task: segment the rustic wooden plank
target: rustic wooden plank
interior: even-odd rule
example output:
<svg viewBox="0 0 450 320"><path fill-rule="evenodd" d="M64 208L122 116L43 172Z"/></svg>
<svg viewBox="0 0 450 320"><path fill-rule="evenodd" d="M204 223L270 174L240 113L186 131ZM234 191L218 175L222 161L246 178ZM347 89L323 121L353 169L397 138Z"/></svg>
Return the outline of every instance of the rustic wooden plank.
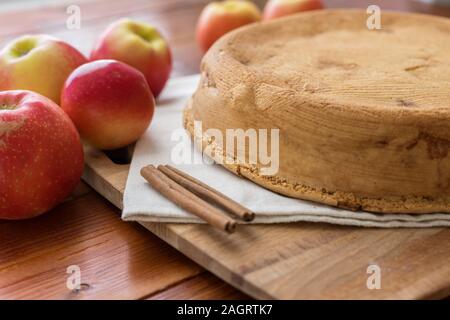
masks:
<svg viewBox="0 0 450 320"><path fill-rule="evenodd" d="M306 223L298 223L287 225L265 226L241 226L240 231L228 237L206 226L145 224L144 226L218 276L252 296L257 298L302 299L402 299L443 298L450 295L450 230L441 228L431 229L366 229ZM377 264L384 274L382 290L368 290L366 286L367 276L366 271L369 264ZM245 246L240 243L251 243Z"/></svg>
<svg viewBox="0 0 450 320"><path fill-rule="evenodd" d="M201 272L201 268L180 254L137 224L122 222L118 211L95 194L91 193L75 200L67 202L51 212L36 219L18 222L12 221L0 224L0 299L136 299L147 296L153 292L159 292L165 288ZM81 269L82 282L89 285L78 293L68 290L66 286L67 277L66 270L69 265L78 265Z"/></svg>
<svg viewBox="0 0 450 320"><path fill-rule="evenodd" d="M246 300L251 298L238 291L209 273L203 273L198 275L164 291L156 294L149 297L148 300L207 300L211 299L218 300Z"/></svg>

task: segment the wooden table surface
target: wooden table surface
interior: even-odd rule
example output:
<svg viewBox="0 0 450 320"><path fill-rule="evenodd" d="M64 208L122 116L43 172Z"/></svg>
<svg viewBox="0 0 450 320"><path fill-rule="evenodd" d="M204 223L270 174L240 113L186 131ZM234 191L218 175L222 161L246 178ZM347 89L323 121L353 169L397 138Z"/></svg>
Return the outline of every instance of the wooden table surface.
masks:
<svg viewBox="0 0 450 320"><path fill-rule="evenodd" d="M119 211L82 182L70 199L46 215L27 221L0 221L0 299L244 299L249 298L206 271L139 225L121 221ZM150 22L160 29L170 43L174 58L173 77L197 73L201 57L194 38L195 22L207 0L76 0L68 2L49 3L31 8L12 9L0 12L0 44L22 34L33 33L46 33L62 38L88 54L97 36L110 22L125 16ZM366 7L371 4L377 4L383 9L393 9L407 11L420 11L450 16L450 10L428 6L405 0L393 1L358 0L346 1L330 0L325 2L328 7ZM71 4L77 4L81 7L82 23L80 31L66 29L66 7ZM69 276L66 269L70 266L79 266L81 274L82 289L78 291L68 289L66 283ZM261 6L265 1L256 1Z"/></svg>

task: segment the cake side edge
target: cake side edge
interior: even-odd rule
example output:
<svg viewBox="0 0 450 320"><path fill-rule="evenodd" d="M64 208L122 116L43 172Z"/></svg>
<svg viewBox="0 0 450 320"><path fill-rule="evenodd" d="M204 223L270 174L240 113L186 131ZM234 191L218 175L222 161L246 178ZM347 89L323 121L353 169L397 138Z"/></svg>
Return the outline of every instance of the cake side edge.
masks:
<svg viewBox="0 0 450 320"><path fill-rule="evenodd" d="M353 193L340 191L329 191L324 188L319 188L298 182L293 183L282 177L277 175L267 176L260 175L258 166L249 164L237 164L237 161L222 161L229 156L216 145L203 133L201 137L201 146L194 143L203 152L207 146L213 151L216 158L212 157L215 161L220 163L223 167L237 175L247 179L271 191L290 197L319 203L354 211L364 211L378 213L420 214L431 213L450 213L450 198L440 197L433 198L429 197L414 196L400 197L396 196L375 198L359 196ZM195 136L194 127L194 118L192 112L192 99L190 99L183 110L183 125L190 135L191 139Z"/></svg>

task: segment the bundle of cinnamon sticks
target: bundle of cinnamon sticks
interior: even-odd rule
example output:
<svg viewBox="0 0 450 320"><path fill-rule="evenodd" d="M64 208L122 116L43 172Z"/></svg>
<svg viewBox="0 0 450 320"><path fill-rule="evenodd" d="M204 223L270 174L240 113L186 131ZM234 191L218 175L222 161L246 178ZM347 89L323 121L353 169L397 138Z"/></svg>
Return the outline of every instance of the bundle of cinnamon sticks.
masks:
<svg viewBox="0 0 450 320"><path fill-rule="evenodd" d="M235 232L236 226L236 220L226 214L227 212L240 219L247 221L252 221L255 216L253 212L218 191L187 174L169 165L159 165L157 168L151 164L141 169L141 174L148 182L151 186L168 199L180 207L197 216L206 222L213 226L229 233Z"/></svg>

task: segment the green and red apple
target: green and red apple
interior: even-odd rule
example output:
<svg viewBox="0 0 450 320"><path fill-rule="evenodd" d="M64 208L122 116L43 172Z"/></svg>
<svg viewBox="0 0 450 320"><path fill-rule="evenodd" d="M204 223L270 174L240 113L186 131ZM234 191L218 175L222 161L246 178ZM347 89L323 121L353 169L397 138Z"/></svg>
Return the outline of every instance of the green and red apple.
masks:
<svg viewBox="0 0 450 320"><path fill-rule="evenodd" d="M324 7L321 0L269 0L266 4L264 9L263 16L263 20L268 20L277 18L288 15L305 11L323 9Z"/></svg>
<svg viewBox="0 0 450 320"><path fill-rule="evenodd" d="M136 69L126 64L113 60L97 60L81 66L70 75L64 86L61 97L61 107L69 116L75 124L82 138L92 145L100 149L107 150L117 149L128 145L134 142L145 132L151 121L154 113L155 103L152 93L143 74Z"/></svg>
<svg viewBox="0 0 450 320"><path fill-rule="evenodd" d="M49 99L33 92L20 90L0 92L0 219L23 219L37 216L53 208L72 192L80 180L83 169L83 152L78 133L73 123L60 107Z"/></svg>
<svg viewBox="0 0 450 320"><path fill-rule="evenodd" d="M167 42L158 31L158 30L149 24L128 19L121 19L108 27L101 36L94 48L91 54L91 60L108 59L114 59L125 63L135 68L143 73L154 96L158 97L165 85L170 75L172 68L172 61L170 48Z"/></svg>
<svg viewBox="0 0 450 320"><path fill-rule="evenodd" d="M69 75L75 68L87 62L86 58L77 50L68 44L55 38L45 35L26 35L18 38L9 43L0 53L0 90L16 90L20 89L34 91L49 98L59 105L62 86Z"/></svg>
<svg viewBox="0 0 450 320"><path fill-rule="evenodd" d="M221 37L225 34L235 29L248 24L260 21L261 19L261 13L258 7L250 1L227 0L220 2L213 2L207 5L203 10L198 20L196 33L197 41L202 51L205 52Z"/></svg>

